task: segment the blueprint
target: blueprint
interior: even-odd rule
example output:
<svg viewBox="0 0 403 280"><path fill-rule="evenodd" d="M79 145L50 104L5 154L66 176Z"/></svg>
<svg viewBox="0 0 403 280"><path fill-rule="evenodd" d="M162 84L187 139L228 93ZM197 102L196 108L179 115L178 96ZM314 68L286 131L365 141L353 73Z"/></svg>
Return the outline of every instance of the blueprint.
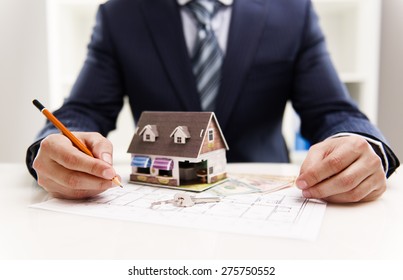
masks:
<svg viewBox="0 0 403 280"><path fill-rule="evenodd" d="M214 188L195 196L199 197L217 196L218 192L221 198L220 202L212 203L197 204L191 207L180 207L170 204L165 204L154 208L150 207L153 202L171 199L179 191L176 190L129 184L122 188L113 188L91 199L79 201L64 200L52 198L47 201L32 205L31 207L68 213L138 222L191 228L242 234L312 240L317 238L326 207L326 203L318 200L306 199L301 195L301 191L294 187L284 188L275 192L265 192L232 179L225 183L229 186L234 183L234 189L241 188L243 193L232 191L231 194L223 195L221 191L215 192Z"/></svg>

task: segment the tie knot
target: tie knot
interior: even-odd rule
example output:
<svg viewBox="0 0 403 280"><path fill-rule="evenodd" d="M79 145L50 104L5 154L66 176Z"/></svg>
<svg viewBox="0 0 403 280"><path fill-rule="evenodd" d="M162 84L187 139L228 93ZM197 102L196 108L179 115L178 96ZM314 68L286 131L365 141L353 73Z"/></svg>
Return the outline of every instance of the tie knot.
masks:
<svg viewBox="0 0 403 280"><path fill-rule="evenodd" d="M211 20L214 16L218 10L220 6L220 3L216 0L194 0L189 2L186 6L193 15L200 25L205 26L203 27L209 26Z"/></svg>

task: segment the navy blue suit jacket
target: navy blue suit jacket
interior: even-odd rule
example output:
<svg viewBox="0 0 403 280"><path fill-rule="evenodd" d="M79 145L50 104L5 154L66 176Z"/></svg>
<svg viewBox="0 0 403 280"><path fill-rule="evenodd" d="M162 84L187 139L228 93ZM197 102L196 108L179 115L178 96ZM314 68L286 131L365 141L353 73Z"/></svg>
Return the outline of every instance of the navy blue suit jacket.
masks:
<svg viewBox="0 0 403 280"><path fill-rule="evenodd" d="M234 0L226 54L223 63L221 87L216 102L216 114L230 148L227 157L230 162L285 162L289 161L287 148L281 132L284 109L287 101L291 101L302 122L302 133L310 142L315 143L339 132L351 132L360 133L384 141L383 136L356 107L338 77L330 59L316 15L309 0ZM105 135L115 128L115 123L125 95L128 99L136 121L143 110L164 111L200 111L201 107L184 37L180 13L176 0L111 0L99 8L85 64L70 95L62 108L54 113L73 130L88 131L97 131ZM387 146L392 168L396 168L397 160ZM53 131L49 123L38 137L43 137ZM31 146L28 157L36 152Z"/></svg>

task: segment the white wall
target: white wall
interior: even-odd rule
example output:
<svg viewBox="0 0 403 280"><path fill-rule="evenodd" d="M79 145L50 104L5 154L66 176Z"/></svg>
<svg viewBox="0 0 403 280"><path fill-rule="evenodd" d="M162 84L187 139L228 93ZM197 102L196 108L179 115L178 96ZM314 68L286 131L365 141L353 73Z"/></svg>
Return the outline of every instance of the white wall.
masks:
<svg viewBox="0 0 403 280"><path fill-rule="evenodd" d="M1 96L0 125L1 136L0 141L0 162L23 162L27 146L31 143L39 128L44 122L44 118L32 104L32 99L37 98L48 103L48 93L46 35L46 9L45 0L0 0L0 92Z"/></svg>
<svg viewBox="0 0 403 280"><path fill-rule="evenodd" d="M380 77L379 109L378 124L388 139L393 149L402 162L403 160L403 73L402 69L403 65L403 0L383 0L382 23L382 33Z"/></svg>

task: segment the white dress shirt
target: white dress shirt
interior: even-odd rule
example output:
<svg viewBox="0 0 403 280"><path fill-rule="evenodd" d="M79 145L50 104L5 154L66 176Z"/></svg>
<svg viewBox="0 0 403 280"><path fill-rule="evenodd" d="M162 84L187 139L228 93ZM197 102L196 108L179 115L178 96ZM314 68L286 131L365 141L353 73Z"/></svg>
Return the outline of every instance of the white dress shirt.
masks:
<svg viewBox="0 0 403 280"><path fill-rule="evenodd" d="M220 47L224 55L226 51L228 35L231 17L233 0L217 0L222 3L225 7L220 9L217 13L213 18L211 23ZM177 0L178 4L182 6L181 10L181 14L185 39L189 54L192 56L195 43L196 39L197 29L197 24L196 20L188 9L184 8L183 6L192 0Z"/></svg>

